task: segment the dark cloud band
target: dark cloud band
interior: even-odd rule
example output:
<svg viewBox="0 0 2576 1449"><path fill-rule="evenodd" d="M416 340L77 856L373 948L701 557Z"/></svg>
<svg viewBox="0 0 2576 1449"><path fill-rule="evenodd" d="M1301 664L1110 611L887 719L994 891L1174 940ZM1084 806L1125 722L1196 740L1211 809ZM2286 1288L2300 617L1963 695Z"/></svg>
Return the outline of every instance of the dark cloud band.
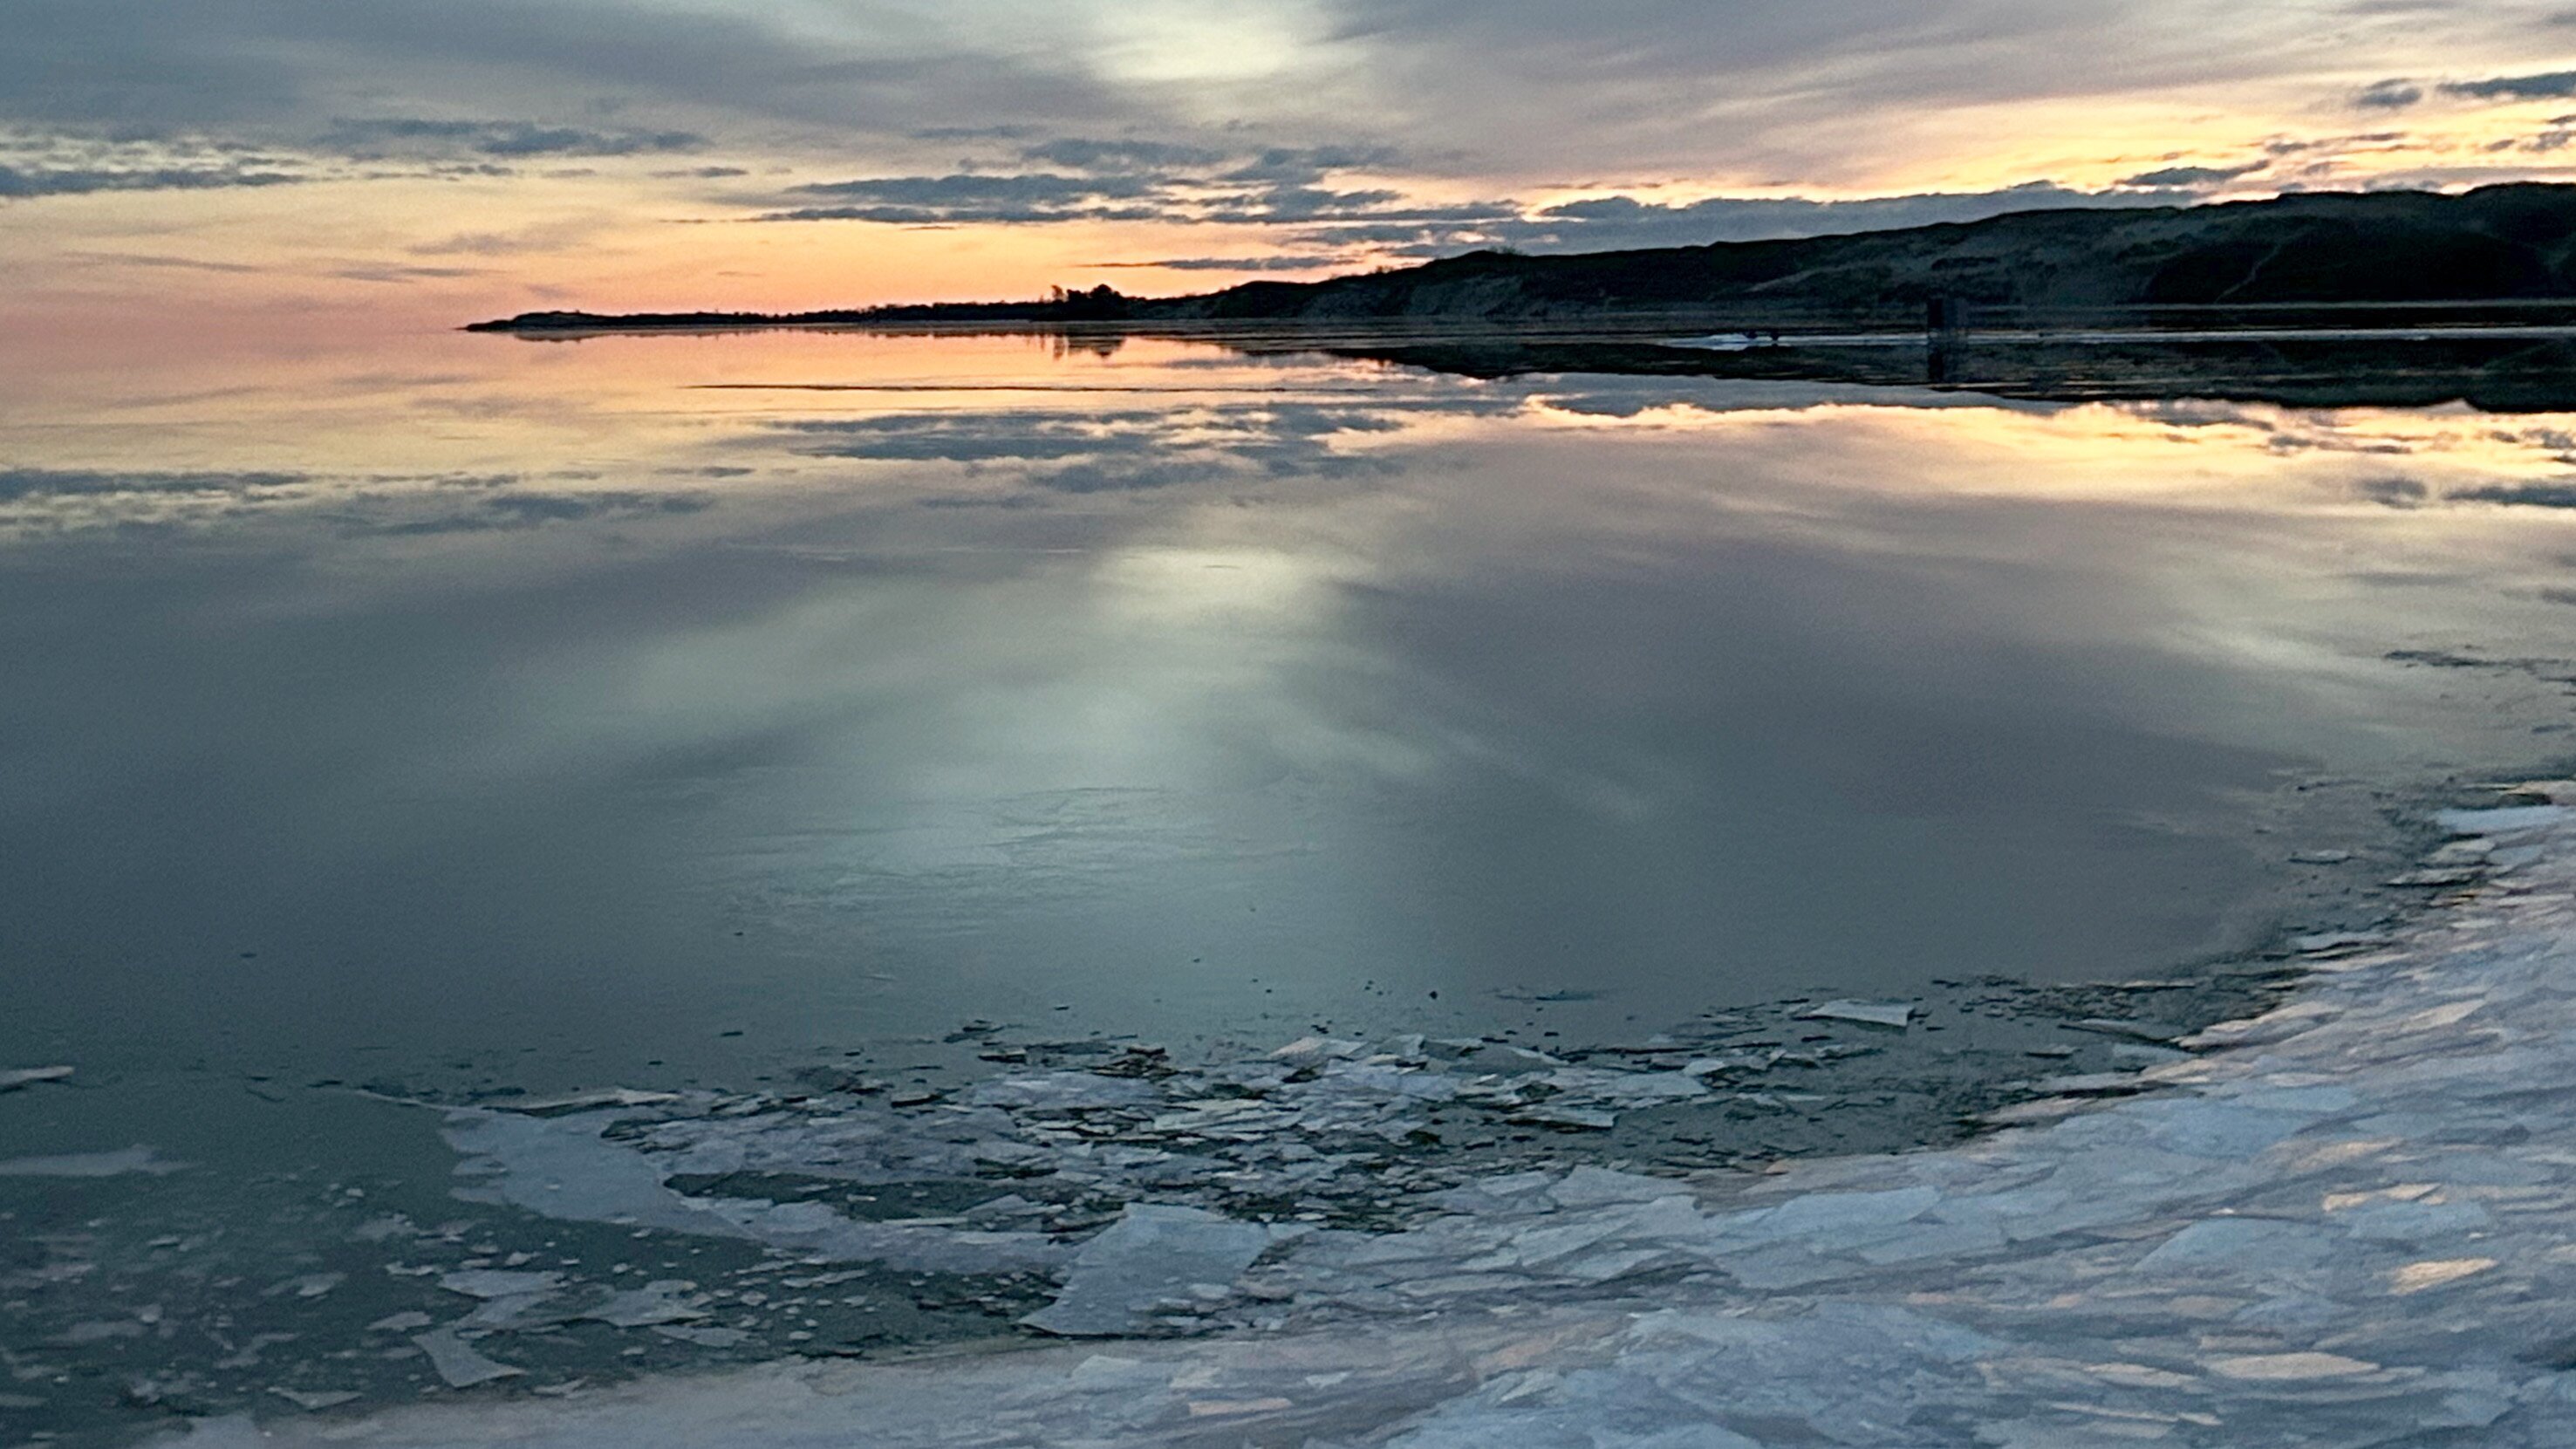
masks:
<svg viewBox="0 0 2576 1449"><path fill-rule="evenodd" d="M2443 93L2458 97L2487 100L2576 99L2576 70L2531 75L2500 77L2474 81L2444 83L2440 88Z"/></svg>
<svg viewBox="0 0 2576 1449"><path fill-rule="evenodd" d="M0 166L0 199L19 199L115 192L204 190L237 187L264 187L293 184L309 178L280 171L231 167L168 167L137 169L27 168Z"/></svg>

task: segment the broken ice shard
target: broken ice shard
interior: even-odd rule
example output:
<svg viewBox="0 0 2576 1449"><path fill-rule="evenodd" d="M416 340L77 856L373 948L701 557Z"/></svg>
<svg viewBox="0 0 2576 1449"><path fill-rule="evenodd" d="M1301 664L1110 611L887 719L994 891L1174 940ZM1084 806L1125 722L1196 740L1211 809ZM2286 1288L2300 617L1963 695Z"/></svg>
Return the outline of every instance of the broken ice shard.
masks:
<svg viewBox="0 0 2576 1449"><path fill-rule="evenodd" d="M1800 1019L1842 1020L1902 1029L1909 1025L1916 1008L1911 1002L1878 1002L1849 999L1842 999L1828 1002L1799 1014Z"/></svg>
<svg viewBox="0 0 2576 1449"><path fill-rule="evenodd" d="M1108 1336L1150 1331L1158 1315L1192 1315L1220 1306L1232 1296L1234 1282L1272 1242L1271 1229L1195 1208L1131 1204L1117 1223L1084 1245L1056 1302L1020 1321L1047 1332L1067 1336Z"/></svg>

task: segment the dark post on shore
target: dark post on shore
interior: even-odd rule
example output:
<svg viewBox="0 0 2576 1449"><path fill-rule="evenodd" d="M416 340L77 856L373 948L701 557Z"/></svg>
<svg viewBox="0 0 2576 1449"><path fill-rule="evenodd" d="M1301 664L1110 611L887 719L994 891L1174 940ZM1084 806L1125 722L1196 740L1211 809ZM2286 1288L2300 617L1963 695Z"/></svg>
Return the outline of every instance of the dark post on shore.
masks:
<svg viewBox="0 0 2576 1449"><path fill-rule="evenodd" d="M1928 358L1928 381L1936 383L1952 380L1965 333L1966 309L1963 300L1950 296L1935 296L1928 301L1926 311Z"/></svg>

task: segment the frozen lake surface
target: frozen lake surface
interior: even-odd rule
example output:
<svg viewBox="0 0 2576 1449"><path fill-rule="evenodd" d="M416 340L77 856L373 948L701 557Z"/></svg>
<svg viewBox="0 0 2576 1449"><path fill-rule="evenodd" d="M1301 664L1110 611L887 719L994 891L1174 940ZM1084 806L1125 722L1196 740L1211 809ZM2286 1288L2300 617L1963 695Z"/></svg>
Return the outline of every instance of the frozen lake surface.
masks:
<svg viewBox="0 0 2576 1449"><path fill-rule="evenodd" d="M2433 806L2563 754L2576 647L2570 417L2209 404L2009 405L1949 394L1680 379L1473 379L1179 342L781 334L542 343L447 335L67 358L13 375L0 455L0 962L13 986L0 1040L0 1299L40 1330L4 1365L0 1425L110 1440L184 1415L369 1411L429 1394L530 1395L666 1371L1066 1332L1220 1332L1310 1301L1383 1306L1333 1244L1406 1243L1479 1191L1478 1222L1578 1207L1542 1183L1707 1174L1956 1139L1961 1119L2170 1061L2167 1037L2277 1000L2280 956L2369 944L2458 865L2417 878ZM1596 1313L1637 1247L1603 1248L1569 1323ZM1188 1273L1122 1278L1123 1232Z"/></svg>

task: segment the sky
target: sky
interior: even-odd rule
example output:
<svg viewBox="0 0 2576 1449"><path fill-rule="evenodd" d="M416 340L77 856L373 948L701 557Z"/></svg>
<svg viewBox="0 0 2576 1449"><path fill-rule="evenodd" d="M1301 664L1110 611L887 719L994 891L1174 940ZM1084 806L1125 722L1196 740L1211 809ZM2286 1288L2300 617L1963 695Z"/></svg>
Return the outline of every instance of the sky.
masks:
<svg viewBox="0 0 2576 1449"><path fill-rule="evenodd" d="M548 307L793 309L919 299L1032 296L1054 284L1164 293L1386 265L1495 244L1539 251L1745 239L1961 219L2037 205L2135 205L2359 188L2567 178L2576 152L2576 8L2561 0L1624 0L108 0L0 0L0 323L46 331L136 332L178 313L222 323L362 314L432 324Z"/></svg>

